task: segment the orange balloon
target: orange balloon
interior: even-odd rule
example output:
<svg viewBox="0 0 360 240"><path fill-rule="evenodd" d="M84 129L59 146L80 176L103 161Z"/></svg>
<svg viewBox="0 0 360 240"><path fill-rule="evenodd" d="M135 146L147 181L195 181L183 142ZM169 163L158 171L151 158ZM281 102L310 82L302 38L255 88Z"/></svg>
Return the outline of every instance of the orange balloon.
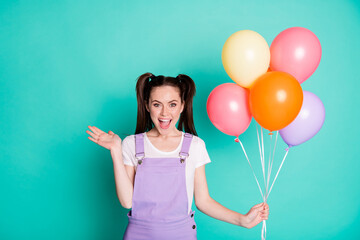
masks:
<svg viewBox="0 0 360 240"><path fill-rule="evenodd" d="M250 110L255 120L263 127L271 131L279 130L290 124L297 116L301 108L303 100L303 92L299 82L291 75L287 73L278 71L271 71L273 72L268 72L259 77L254 83L250 90L249 102L250 106Z"/></svg>

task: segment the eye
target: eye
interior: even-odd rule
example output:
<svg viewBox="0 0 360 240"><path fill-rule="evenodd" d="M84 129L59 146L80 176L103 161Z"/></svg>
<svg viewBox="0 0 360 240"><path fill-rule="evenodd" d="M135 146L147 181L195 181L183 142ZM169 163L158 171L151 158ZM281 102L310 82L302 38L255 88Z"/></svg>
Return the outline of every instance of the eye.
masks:
<svg viewBox="0 0 360 240"><path fill-rule="evenodd" d="M169 106L174 107L176 106L176 103L170 103L172 104Z"/></svg>
<svg viewBox="0 0 360 240"><path fill-rule="evenodd" d="M158 107L159 105L160 104L156 103L152 105L155 107Z"/></svg>

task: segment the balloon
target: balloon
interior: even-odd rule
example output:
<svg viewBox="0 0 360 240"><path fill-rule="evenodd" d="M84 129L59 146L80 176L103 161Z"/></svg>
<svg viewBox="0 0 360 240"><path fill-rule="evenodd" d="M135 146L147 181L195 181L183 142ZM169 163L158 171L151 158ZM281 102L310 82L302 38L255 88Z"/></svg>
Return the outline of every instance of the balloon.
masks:
<svg viewBox="0 0 360 240"><path fill-rule="evenodd" d="M259 33L249 30L243 30L233 33L226 41L222 50L222 62L225 70L231 79L239 85L246 88L250 87L256 79L267 71L270 61L270 52L269 47L265 39Z"/></svg>
<svg viewBox="0 0 360 240"><path fill-rule="evenodd" d="M224 133L230 135L238 137L241 134L249 127L252 117L249 108L249 90L245 89L234 83L226 83L218 86L211 92L207 100L207 112L210 119L214 126Z"/></svg>
<svg viewBox="0 0 360 240"><path fill-rule="evenodd" d="M271 58L270 65L271 70L276 71L281 71L286 72L295 77L300 84L309 78L314 72L319 65L322 53L320 42L316 35L308 29L301 27L293 27L285 30L278 34L271 44L270 49Z"/></svg>
<svg viewBox="0 0 360 240"><path fill-rule="evenodd" d="M307 91L303 91L303 104L299 113L295 120L287 126L279 131L280 134L285 143L289 145L289 147L298 145L303 143L307 141L317 134L317 133L321 128L324 122L325 116L325 109L323 104L321 100L313 93Z"/></svg>
<svg viewBox="0 0 360 240"><path fill-rule="evenodd" d="M249 100L251 113L256 121L263 127L271 131L282 129L293 121L300 111L303 99L303 93L300 85L293 76L287 73L275 71L271 72L268 72L258 78L250 90Z"/></svg>

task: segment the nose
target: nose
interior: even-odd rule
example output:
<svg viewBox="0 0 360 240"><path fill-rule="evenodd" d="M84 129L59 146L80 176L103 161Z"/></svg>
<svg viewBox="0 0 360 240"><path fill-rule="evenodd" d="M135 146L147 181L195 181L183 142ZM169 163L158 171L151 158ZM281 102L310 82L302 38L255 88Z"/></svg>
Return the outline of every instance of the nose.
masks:
<svg viewBox="0 0 360 240"><path fill-rule="evenodd" d="M161 115L163 116L167 116L168 112L168 111L167 107L163 107L161 111Z"/></svg>

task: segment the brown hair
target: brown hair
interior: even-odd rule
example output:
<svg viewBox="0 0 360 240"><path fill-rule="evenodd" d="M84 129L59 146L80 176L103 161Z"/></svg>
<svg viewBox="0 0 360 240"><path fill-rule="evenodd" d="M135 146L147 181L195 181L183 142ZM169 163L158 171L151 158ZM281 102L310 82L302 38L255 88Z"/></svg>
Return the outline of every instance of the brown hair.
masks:
<svg viewBox="0 0 360 240"><path fill-rule="evenodd" d="M149 113L146 109L145 104L148 104L149 99L152 88L166 85L176 87L180 90L181 101L185 103L184 108L180 116L178 124L178 130L187 132L197 136L194 124L193 117L193 106L192 108L194 94L195 96L196 89L194 81L188 76L183 74L179 74L176 78L172 77L168 77L161 75L156 76L149 72L144 74L137 78L136 90L138 107L137 116L137 122L135 134L142 133L151 130L154 126Z"/></svg>

